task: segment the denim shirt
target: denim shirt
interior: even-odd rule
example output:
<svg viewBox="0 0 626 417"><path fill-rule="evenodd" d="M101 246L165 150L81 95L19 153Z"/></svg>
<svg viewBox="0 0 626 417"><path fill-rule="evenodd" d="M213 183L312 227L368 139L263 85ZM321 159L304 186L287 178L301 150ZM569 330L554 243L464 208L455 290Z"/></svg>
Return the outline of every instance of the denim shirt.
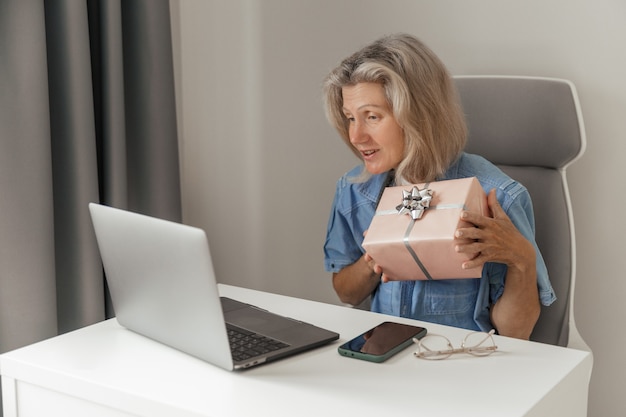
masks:
<svg viewBox="0 0 626 417"><path fill-rule="evenodd" d="M507 266L499 263L486 263L483 268L482 277L474 279L454 279L423 281L394 281L380 284L372 295L371 311L475 330L489 331L493 328L489 313L490 306L496 302L503 293ZM325 267L328 272L337 272L357 261L365 252L362 246L364 231L368 229L375 212L379 194L388 174L375 175L361 183L352 182L351 178L357 177L363 168L360 164L338 180L335 196L328 224L326 241L324 247ZM476 177L486 193L495 188L498 201L517 229L534 245L536 252L537 281L541 303L547 306L556 300L543 259L534 239L535 230L534 217L530 195L524 186L509 177L481 156L463 153L439 180Z"/></svg>

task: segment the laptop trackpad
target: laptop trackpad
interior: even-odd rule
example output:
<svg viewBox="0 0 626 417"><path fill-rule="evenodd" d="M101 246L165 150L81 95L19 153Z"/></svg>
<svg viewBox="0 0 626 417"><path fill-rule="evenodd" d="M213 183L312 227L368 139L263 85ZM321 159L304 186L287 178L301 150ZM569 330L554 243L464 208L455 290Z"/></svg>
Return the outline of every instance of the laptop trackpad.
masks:
<svg viewBox="0 0 626 417"><path fill-rule="evenodd" d="M243 308L231 311L225 312L225 320L229 323L247 330L264 334L268 336L272 336L277 333L283 330L300 324L299 322L264 311L251 306L248 306Z"/></svg>

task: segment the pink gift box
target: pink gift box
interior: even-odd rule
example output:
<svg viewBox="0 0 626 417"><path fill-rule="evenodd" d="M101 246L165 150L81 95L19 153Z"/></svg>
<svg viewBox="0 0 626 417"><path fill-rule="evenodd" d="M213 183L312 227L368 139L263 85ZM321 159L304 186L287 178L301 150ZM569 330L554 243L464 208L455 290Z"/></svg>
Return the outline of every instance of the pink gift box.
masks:
<svg viewBox="0 0 626 417"><path fill-rule="evenodd" d="M470 223L460 220L461 211L465 210L488 215L486 195L479 182L475 177L461 179L440 181L423 184L389 187L384 190L368 231L363 242L363 247L382 268L385 274L396 280L411 280L477 278L481 276L482 268L462 269L462 263L468 259L467 255L457 253L454 248L456 244L454 233L458 227L471 227ZM431 190L430 197L424 190ZM429 206L420 210L420 205ZM411 216L418 217L422 216L416 220Z"/></svg>

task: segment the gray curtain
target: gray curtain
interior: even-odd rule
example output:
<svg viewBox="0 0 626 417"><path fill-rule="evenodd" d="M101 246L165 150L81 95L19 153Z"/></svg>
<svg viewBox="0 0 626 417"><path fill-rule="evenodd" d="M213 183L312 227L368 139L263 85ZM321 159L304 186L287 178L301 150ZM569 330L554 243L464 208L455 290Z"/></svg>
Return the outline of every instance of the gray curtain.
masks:
<svg viewBox="0 0 626 417"><path fill-rule="evenodd" d="M169 4L169 0L0 0L0 353L100 321L113 314L107 307L105 282L87 207L93 201L177 221L181 219L178 153Z"/></svg>

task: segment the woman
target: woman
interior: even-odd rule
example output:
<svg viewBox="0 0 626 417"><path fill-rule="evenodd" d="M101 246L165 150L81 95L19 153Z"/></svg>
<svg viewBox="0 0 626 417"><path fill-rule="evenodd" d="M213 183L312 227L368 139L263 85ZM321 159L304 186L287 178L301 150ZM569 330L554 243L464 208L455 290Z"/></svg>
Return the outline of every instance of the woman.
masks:
<svg viewBox="0 0 626 417"><path fill-rule="evenodd" d="M333 274L333 285L341 301L355 306L371 296L372 311L483 331L497 330L499 334L528 340L540 313L540 303L550 305L555 299L544 262L534 240L534 220L531 200L527 190L482 157L464 153L467 131L463 114L453 82L444 65L428 47L412 36L401 34L381 38L347 58L326 77L324 88L327 117L351 149L363 162L339 179L329 221L325 247L325 268ZM470 177L476 176L488 195L490 218L466 211L461 214L462 218L476 227L458 228L455 251L469 255L470 260L463 264L464 268L483 267L481 279L457 279L429 281L392 281L362 248L363 237L373 217L382 188L392 184L401 185Z"/></svg>

